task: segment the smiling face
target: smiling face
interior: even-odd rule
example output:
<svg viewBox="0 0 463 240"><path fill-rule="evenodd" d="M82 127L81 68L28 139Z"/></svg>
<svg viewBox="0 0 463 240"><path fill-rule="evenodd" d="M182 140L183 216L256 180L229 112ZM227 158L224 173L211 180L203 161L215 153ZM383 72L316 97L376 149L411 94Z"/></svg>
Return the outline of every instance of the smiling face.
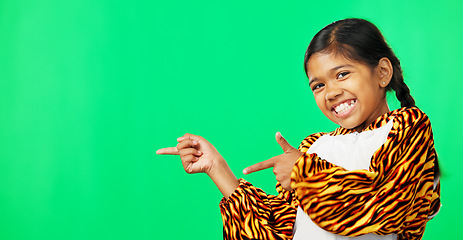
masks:
<svg viewBox="0 0 463 240"><path fill-rule="evenodd" d="M386 58L380 60L378 66L372 70L369 66L355 61L349 60L340 54L322 53L315 53L310 58L307 64L307 76L317 104L326 117L343 127L349 129L355 129L358 133L377 119L380 116L390 111L385 96L385 88L391 79L392 73L392 69L387 69L391 62Z"/></svg>

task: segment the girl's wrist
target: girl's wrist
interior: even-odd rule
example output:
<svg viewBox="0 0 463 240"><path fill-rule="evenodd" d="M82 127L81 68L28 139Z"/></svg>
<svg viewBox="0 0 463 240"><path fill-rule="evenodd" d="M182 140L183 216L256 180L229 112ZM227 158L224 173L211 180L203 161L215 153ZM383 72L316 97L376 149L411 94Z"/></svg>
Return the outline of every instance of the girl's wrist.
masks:
<svg viewBox="0 0 463 240"><path fill-rule="evenodd" d="M225 160L221 159L223 161L217 161L213 166L207 173L207 174L215 184L217 187L221 192L225 198L228 198L235 190L239 185L239 182L236 177L231 170Z"/></svg>

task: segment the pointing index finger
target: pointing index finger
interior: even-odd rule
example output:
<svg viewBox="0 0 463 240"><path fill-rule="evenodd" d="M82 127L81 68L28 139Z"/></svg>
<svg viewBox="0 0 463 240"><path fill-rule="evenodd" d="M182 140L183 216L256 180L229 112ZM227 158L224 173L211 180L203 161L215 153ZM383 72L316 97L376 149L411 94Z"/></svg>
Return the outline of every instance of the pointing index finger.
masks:
<svg viewBox="0 0 463 240"><path fill-rule="evenodd" d="M156 152L156 154L161 155L179 155L179 153L177 147L170 147L166 148L158 149Z"/></svg>
<svg viewBox="0 0 463 240"><path fill-rule="evenodd" d="M272 158L255 164L246 168L243 170L243 174L247 174L263 170L274 166L275 161L274 158Z"/></svg>

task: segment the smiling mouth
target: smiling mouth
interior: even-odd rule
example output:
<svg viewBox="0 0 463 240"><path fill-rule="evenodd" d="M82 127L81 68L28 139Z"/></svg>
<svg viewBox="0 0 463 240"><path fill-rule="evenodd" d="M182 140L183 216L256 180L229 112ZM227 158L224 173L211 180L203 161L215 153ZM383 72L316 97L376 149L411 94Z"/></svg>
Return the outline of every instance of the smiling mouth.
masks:
<svg viewBox="0 0 463 240"><path fill-rule="evenodd" d="M355 106L356 102L356 100L349 100L347 101L342 103L336 106L331 110L334 111L336 115L342 116L350 112L351 109Z"/></svg>

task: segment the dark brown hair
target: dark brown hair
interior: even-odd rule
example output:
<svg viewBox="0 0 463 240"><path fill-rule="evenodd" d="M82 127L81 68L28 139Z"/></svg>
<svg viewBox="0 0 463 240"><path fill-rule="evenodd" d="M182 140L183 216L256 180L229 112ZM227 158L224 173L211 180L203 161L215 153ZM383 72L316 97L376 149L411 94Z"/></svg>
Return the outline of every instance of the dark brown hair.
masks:
<svg viewBox="0 0 463 240"><path fill-rule="evenodd" d="M367 20L355 18L350 18L331 23L318 32L313 38L307 49L304 60L304 68L307 74L307 62L313 54L319 52L341 54L345 57L352 60L364 63L373 68L377 66L381 58L385 57L390 60L393 68L393 76L386 88L387 91L394 90L397 98L400 102L402 107L410 107L415 106L415 102L407 85L405 84L399 60L386 42L383 36L377 27Z"/></svg>

